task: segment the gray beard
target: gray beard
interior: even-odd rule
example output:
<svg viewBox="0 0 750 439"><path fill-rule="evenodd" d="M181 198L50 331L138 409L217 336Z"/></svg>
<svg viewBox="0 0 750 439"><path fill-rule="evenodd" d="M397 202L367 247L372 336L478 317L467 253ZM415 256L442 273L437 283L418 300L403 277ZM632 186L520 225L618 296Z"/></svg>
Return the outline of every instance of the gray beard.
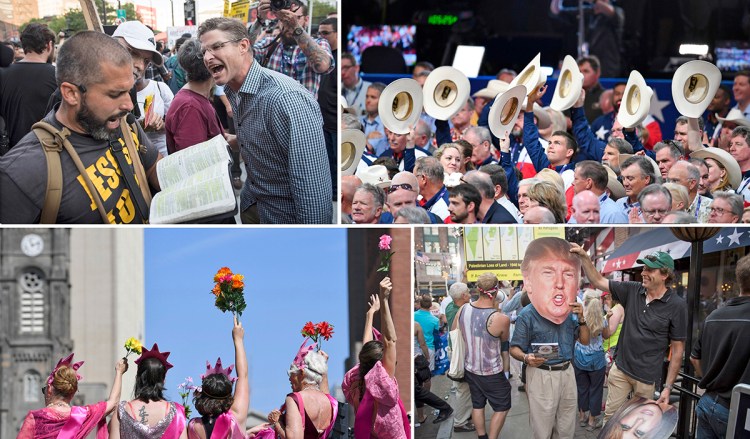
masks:
<svg viewBox="0 0 750 439"><path fill-rule="evenodd" d="M82 99L81 108L76 114L76 120L92 138L99 140L108 140L111 135L116 133L118 129L112 130L108 129L106 126L107 121L99 121L91 112L84 99L83 101ZM123 117L126 113L121 114Z"/></svg>

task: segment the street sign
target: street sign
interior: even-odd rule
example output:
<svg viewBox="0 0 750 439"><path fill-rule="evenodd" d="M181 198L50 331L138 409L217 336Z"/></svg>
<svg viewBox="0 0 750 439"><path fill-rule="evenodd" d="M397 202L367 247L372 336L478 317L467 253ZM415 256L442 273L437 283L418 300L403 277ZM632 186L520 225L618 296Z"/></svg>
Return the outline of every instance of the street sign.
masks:
<svg viewBox="0 0 750 439"><path fill-rule="evenodd" d="M121 22L125 22L126 20L126 10L124 9L117 9L116 11L117 17Z"/></svg>

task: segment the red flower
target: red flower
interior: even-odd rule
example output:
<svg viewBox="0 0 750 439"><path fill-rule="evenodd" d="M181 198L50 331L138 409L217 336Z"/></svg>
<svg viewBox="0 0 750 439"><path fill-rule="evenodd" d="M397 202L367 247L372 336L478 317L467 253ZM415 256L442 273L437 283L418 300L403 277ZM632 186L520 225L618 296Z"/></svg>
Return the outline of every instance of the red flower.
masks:
<svg viewBox="0 0 750 439"><path fill-rule="evenodd" d="M316 335L316 328L314 324L310 321L305 324L301 332L303 336L312 337Z"/></svg>
<svg viewBox="0 0 750 439"><path fill-rule="evenodd" d="M332 337L333 333L333 326L331 325L327 322L323 321L324 322L321 322L316 325L316 329L320 336L322 336L325 340L329 340Z"/></svg>

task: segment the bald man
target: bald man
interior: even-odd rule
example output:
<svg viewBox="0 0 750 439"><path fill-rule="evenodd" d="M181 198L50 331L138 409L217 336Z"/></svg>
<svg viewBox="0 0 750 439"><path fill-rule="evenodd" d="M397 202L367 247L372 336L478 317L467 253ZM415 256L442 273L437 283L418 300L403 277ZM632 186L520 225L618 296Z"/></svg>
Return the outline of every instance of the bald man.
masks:
<svg viewBox="0 0 750 439"><path fill-rule="evenodd" d="M536 206L528 209L524 217L524 224L555 224L555 219L554 215L548 208L541 206Z"/></svg>
<svg viewBox="0 0 750 439"><path fill-rule="evenodd" d="M386 190L387 194L386 204L388 208L388 212L384 212L381 216L380 221L381 224L389 224L393 223L398 211L406 207L419 207L417 200L419 193L419 182L416 176L410 172L406 171L402 171L395 175L391 182L391 186ZM443 223L440 218L426 210L432 224Z"/></svg>
<svg viewBox="0 0 750 439"><path fill-rule="evenodd" d="M599 197L591 191L587 190L584 190L574 196L572 204L572 213L571 218L569 221L570 224L600 224L600 208Z"/></svg>

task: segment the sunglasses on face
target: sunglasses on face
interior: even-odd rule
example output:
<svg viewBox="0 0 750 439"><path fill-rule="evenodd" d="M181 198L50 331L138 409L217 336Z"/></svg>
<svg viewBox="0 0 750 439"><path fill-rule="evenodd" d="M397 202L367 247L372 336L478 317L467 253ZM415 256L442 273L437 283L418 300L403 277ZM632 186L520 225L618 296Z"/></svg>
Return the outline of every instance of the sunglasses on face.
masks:
<svg viewBox="0 0 750 439"><path fill-rule="evenodd" d="M399 189L405 189L403 190L413 191L413 189L412 185L405 183L403 184L393 185L388 188L388 192L389 194L394 192Z"/></svg>

